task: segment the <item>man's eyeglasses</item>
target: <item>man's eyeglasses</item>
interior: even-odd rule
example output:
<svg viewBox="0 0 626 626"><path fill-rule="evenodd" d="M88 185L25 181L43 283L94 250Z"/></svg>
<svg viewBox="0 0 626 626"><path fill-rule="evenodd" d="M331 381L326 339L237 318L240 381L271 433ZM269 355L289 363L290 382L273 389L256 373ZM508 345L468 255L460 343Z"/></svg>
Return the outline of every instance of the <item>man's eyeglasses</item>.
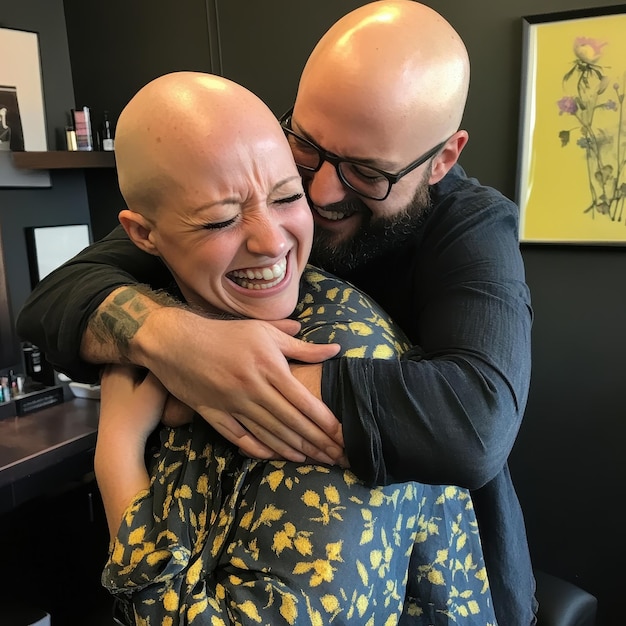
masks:
<svg viewBox="0 0 626 626"><path fill-rule="evenodd" d="M323 149L311 141L294 132L291 127L293 107L279 119L290 145L296 164L304 174L318 172L325 160L335 166L339 178L344 185L364 198L380 201L387 199L393 185L406 175L436 155L444 146L448 140L443 141L424 154L397 173L390 173L355 161L344 159Z"/></svg>

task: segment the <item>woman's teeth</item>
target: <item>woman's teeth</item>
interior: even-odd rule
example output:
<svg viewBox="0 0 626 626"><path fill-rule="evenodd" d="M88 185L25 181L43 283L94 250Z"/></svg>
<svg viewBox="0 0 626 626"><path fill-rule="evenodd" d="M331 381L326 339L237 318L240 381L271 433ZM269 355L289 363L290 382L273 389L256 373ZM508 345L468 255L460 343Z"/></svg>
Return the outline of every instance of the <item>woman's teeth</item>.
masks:
<svg viewBox="0 0 626 626"><path fill-rule="evenodd" d="M284 258L270 267L258 268L250 268L242 270L237 270L230 273L229 276L236 284L247 289L261 290L270 288L278 284L284 279L286 270L287 260Z"/></svg>

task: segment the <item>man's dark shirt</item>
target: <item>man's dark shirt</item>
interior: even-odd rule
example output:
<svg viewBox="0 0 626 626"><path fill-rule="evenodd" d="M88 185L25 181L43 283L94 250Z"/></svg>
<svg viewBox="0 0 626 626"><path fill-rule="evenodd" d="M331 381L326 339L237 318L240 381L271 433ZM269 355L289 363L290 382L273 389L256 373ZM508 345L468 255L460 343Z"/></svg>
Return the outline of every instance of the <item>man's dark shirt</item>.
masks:
<svg viewBox="0 0 626 626"><path fill-rule="evenodd" d="M522 513L506 464L525 410L530 378L530 336L532 315L518 240L518 211L516 205L493 189L481 186L457 166L430 191L433 205L424 224L414 240L382 258L377 258L344 277L378 301L404 330L415 347L398 361L335 359L323 366L323 399L342 422L348 457L355 473L371 485L411 480L442 484L455 484L472 489L494 602L501 625L524 626L534 623L534 584ZM160 260L137 250L120 227L45 279L35 290L18 317L17 334L42 348L50 362L76 380L94 380L98 369L79 360L80 339L90 315L112 290L122 285L142 282L161 289L171 285L171 276Z"/></svg>

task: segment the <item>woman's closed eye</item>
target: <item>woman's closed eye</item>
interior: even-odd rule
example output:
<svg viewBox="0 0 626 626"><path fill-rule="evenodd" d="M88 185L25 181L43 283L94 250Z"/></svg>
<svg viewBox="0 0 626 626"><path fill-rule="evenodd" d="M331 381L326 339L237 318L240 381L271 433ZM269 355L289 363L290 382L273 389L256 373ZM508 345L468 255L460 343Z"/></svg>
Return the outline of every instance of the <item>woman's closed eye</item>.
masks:
<svg viewBox="0 0 626 626"><path fill-rule="evenodd" d="M205 223L203 226L204 229L210 230L214 230L226 228L234 224L237 220L237 216L232 218L224 221L219 222L215 222Z"/></svg>
<svg viewBox="0 0 626 626"><path fill-rule="evenodd" d="M208 230L217 230L227 228L237 222L242 214L238 214L226 220L211 222L207 222L202 225L202 228ZM281 197L269 201L273 204L281 206L294 204L300 201L305 197L303 192L298 192L287 196Z"/></svg>

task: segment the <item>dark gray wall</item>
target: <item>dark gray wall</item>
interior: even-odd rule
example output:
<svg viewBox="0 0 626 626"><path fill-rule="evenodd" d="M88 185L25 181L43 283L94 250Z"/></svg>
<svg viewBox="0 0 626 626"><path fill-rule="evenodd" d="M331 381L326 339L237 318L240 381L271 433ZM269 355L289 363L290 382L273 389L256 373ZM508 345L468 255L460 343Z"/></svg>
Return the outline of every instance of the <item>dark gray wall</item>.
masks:
<svg viewBox="0 0 626 626"><path fill-rule="evenodd" d="M623 624L620 591L626 579L622 565L626 557L620 519L615 510L624 489L626 458L621 449L626 438L626 411L622 394L626 337L622 329L626 300L623 276L626 270L625 248L522 245L536 315L533 336L534 366L528 409L511 465L526 516L535 565L581 585L600 597L600 626ZM321 0L313 4L281 0L250 2L246 0L189 0L171 11L171 4L162 0L135 2L116 0L98 4L64 0L77 100L98 108L108 107L115 115L140 86L157 75L171 70L190 69L220 72L257 92L278 115L291 104L301 67L317 39L336 18L364 2ZM605 5L606 0L473 0L431 0L430 5L445 16L466 40L472 62L472 81L464 124L472 138L461 159L469 173L514 198L516 171L522 36L522 16ZM103 206L103 223L115 224L117 211Z"/></svg>
<svg viewBox="0 0 626 626"><path fill-rule="evenodd" d="M24 229L29 226L81 223L90 223L84 177L81 171L60 171L51 173L51 188L0 188L0 220L7 275L7 284L14 314L19 310L30 291L30 283ZM56 130L65 128L66 112L74 106L73 87L62 0L0 0L0 25L6 28L13 28L38 32L46 115L47 140L49 149L56 149Z"/></svg>
<svg viewBox="0 0 626 626"><path fill-rule="evenodd" d="M116 120L123 107L142 86L154 78L165 73L183 70L212 71L210 49L208 12L203 0L187 0L183 3L153 2L149 0L112 0L100 3L69 0L64 4L75 89L75 100L81 106L89 106L92 110L92 118L97 125L104 110L108 110L112 120ZM89 200L94 238L101 238L118 224L117 216L124 203L118 188L114 170L93 170L86 173Z"/></svg>
<svg viewBox="0 0 626 626"><path fill-rule="evenodd" d="M353 0L318 0L314 11L304 15L301 3L286 0L273 0L269 2L251 2L244 0L187 0L173 11L166 1L137 0L129 3L125 0L112 0L96 5L78 0L64 0L76 102L91 107L96 121L106 108L115 120L124 106L139 88L154 78L167 72L185 70L203 71L221 74L244 85L262 97L278 116L291 105L297 86L297 80L308 54L321 35L338 17L363 3ZM99 239L117 224L117 215L123 204L113 171L87 172L89 200L94 236Z"/></svg>
<svg viewBox="0 0 626 626"><path fill-rule="evenodd" d="M626 549L621 539L621 521L614 508L615 496L624 492L622 481L626 473L626 458L622 450L626 435L626 406L623 393L626 349L626 336L621 330L626 309L626 248L537 245L522 244L535 315L533 334L533 375L527 413L510 463L526 516L529 538L536 565L582 585L600 598L600 625L617 625L624 622L620 596L626 577L621 564L626 557ZM609 5L605 0L476 0L470 3L453 0L433 0L429 4L443 14L459 32L468 46L473 70L470 92L464 123L470 131L470 141L463 155L463 165L474 175L514 198L518 139L522 33L521 16Z"/></svg>
<svg viewBox="0 0 626 626"><path fill-rule="evenodd" d="M72 623L95 624L88 616L96 603L111 602L99 582L99 574L106 558L107 530L103 514L96 498L87 499L84 488L77 497L71 490L62 496L41 498L28 503L16 511L0 515L0 611L6 619L0 619L3 624L10 619L5 613L7 602L25 606L38 606L52 612L55 626L67 626ZM20 308L30 291L30 282L24 228L30 226L81 223L90 223L84 176L81 171L58 171L51 173L51 187L42 189L27 188L17 189L0 188L0 228L5 256L8 286L14 312ZM38 32L43 80L48 148L56 148L56 130L65 127L65 112L74 106L73 87L62 0L0 0L0 26ZM60 483L50 490L63 493L66 487ZM95 499L95 517L88 512ZM72 555L68 561L68 546Z"/></svg>

